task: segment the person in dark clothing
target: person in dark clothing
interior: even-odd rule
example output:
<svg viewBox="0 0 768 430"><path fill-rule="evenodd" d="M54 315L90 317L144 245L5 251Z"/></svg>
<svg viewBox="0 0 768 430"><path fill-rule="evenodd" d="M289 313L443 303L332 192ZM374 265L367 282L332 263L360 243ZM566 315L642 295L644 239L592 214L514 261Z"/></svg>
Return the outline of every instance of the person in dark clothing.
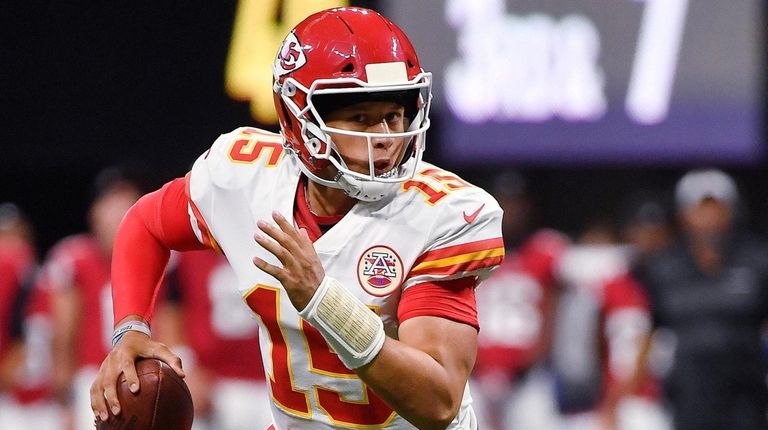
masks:
<svg viewBox="0 0 768 430"><path fill-rule="evenodd" d="M639 273L651 299L656 327L672 332L675 346L672 365L664 380L664 394L673 413L676 430L730 429L747 430L767 428L768 392L766 388L766 365L761 348L761 330L768 317L768 243L743 229L738 222L739 195L735 182L720 169L693 170L682 177L676 186L675 199L682 234L673 246L649 259Z"/></svg>

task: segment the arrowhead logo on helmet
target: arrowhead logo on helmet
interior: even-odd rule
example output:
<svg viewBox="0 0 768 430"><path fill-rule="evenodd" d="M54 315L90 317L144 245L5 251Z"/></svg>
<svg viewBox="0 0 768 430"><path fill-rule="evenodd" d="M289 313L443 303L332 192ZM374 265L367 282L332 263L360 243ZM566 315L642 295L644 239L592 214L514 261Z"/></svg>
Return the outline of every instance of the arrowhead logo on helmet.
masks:
<svg viewBox="0 0 768 430"><path fill-rule="evenodd" d="M306 64L306 57L301 44L293 31L284 40L274 64L275 76L282 76L296 70Z"/></svg>

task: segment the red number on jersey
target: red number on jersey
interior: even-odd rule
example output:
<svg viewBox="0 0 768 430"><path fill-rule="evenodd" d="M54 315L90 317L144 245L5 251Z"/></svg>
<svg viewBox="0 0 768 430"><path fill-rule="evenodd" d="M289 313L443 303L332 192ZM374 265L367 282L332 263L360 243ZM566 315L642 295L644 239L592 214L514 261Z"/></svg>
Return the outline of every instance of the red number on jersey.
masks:
<svg viewBox="0 0 768 430"><path fill-rule="evenodd" d="M272 373L268 376L273 399L280 408L294 414L307 418L311 417L311 413L308 392L294 388L290 362L290 350L283 331L279 324L268 324L268 322L276 322L280 320L279 310L280 306L280 294L278 288L259 285L247 296L247 304L264 320L272 345L271 351Z"/></svg>
<svg viewBox="0 0 768 430"><path fill-rule="evenodd" d="M241 138L235 140L229 152L230 159L235 162L244 163L251 163L260 158L264 151L269 151L269 156L266 162L267 166L272 167L277 165L284 152L281 142L273 135L264 134L254 129L245 129L241 134Z"/></svg>
<svg viewBox="0 0 768 430"><path fill-rule="evenodd" d="M291 356L285 334L279 323L280 293L277 288L258 285L246 299L249 306L260 316L268 331L272 345L271 355L272 363L272 373L269 377L273 398L278 406L287 412L307 418L311 417L308 392L295 389L292 376L298 372L305 371L329 377L352 380L358 380L363 389L362 400L345 400L340 392L318 385L312 387L315 391L320 409L334 424L349 426L381 426L393 420L396 413L387 405L366 385L357 376L354 372L346 368L318 331L304 320L301 321L301 331L308 355L309 369L294 368L289 360Z"/></svg>
<svg viewBox="0 0 768 430"><path fill-rule="evenodd" d="M441 169L426 169L418 173L416 177L403 183L401 189L404 191L414 188L421 193L427 198L427 202L431 205L435 204L449 193L454 190L471 186L469 184L458 177Z"/></svg>

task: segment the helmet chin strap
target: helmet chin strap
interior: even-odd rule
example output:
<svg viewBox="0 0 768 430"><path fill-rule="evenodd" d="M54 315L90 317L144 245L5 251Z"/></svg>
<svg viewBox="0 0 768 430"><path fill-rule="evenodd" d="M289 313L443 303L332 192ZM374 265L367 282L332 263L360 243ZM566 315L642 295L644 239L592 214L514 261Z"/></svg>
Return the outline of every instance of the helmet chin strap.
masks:
<svg viewBox="0 0 768 430"><path fill-rule="evenodd" d="M388 194L392 193L399 184L397 183L385 183L373 181L367 181L361 180L350 175L345 175L342 171L338 171L333 180L325 179L310 171L308 167L299 159L299 166L301 170L309 179L318 184L331 188L339 189L343 190L346 195L361 201L371 202L380 200ZM324 137L328 145L331 145L331 139L329 135L323 131L314 123L307 121L303 121L303 132L306 142L310 142ZM309 151L316 151L318 147L312 146L307 143ZM291 153L298 157L298 154Z"/></svg>
<svg viewBox="0 0 768 430"><path fill-rule="evenodd" d="M305 164L300 160L298 160L298 165L300 169L309 179L318 184L331 188L342 189L342 187L335 181L322 178L309 170ZM288 152L292 155L298 158L298 154L292 152Z"/></svg>
<svg viewBox="0 0 768 430"><path fill-rule="evenodd" d="M400 183L388 183L360 180L349 175L345 175L339 171L333 180L327 180L310 171L300 160L298 164L301 171L312 181L320 185L336 189L340 189L348 196L361 201L370 202L377 201L394 192L396 188L400 186ZM297 156L291 152L292 155Z"/></svg>
<svg viewBox="0 0 768 430"><path fill-rule="evenodd" d="M389 194L395 191L394 189L400 185L399 183L386 183L370 181L363 181L340 172L336 176L333 180L328 180L320 177L311 171L300 161L298 164L301 171L312 181L320 185L336 189L340 189L348 196L361 201L371 202L380 200Z"/></svg>
<svg viewBox="0 0 768 430"><path fill-rule="evenodd" d="M358 200L368 202L372 202L380 200L386 196L393 193L400 185L400 183L389 183L370 181L363 181L340 172L334 180L347 195Z"/></svg>

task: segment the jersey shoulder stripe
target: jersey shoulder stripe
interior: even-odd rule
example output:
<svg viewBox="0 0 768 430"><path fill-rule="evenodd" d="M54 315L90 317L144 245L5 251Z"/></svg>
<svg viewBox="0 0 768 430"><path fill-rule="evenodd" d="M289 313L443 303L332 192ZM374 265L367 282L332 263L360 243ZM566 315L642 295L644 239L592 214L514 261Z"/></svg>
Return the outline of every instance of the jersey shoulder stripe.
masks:
<svg viewBox="0 0 768 430"><path fill-rule="evenodd" d="M496 200L484 190L465 181L450 171L444 170L428 163L423 163L418 175L404 185L403 189L420 191L416 194L404 195L404 202L398 208L397 216L422 226L425 232L422 243L423 248L416 255L407 274L403 289L423 282L433 282L464 277L475 277L481 282L503 261L504 249L501 231L502 210ZM424 204L421 194L435 196Z"/></svg>
<svg viewBox="0 0 768 430"><path fill-rule="evenodd" d="M482 240L435 249L422 254L415 262L410 272L409 277L429 274L447 276L489 268L499 265L503 259L504 253L503 241L501 237Z"/></svg>

